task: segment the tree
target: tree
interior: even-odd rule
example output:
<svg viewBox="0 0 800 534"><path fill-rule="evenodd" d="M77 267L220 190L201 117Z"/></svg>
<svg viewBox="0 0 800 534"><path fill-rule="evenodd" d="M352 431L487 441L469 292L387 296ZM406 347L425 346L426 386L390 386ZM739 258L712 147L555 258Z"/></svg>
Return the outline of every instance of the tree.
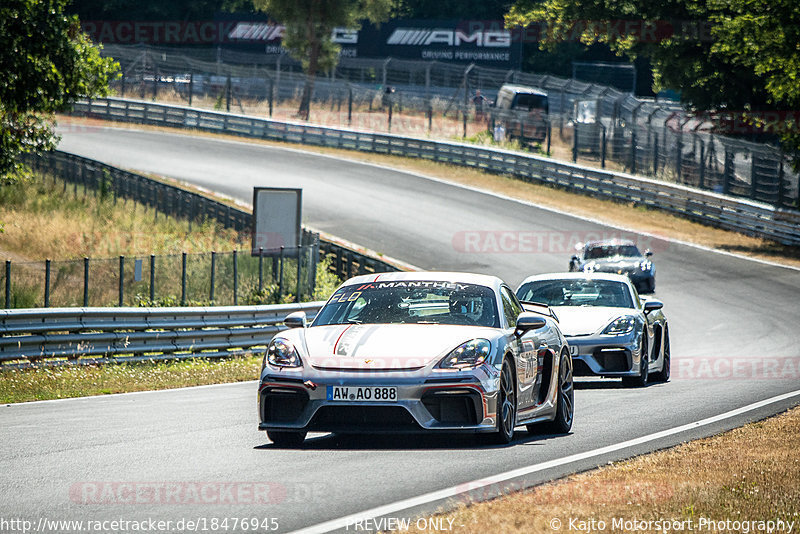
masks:
<svg viewBox="0 0 800 534"><path fill-rule="evenodd" d="M577 39L586 44L597 42L607 43L618 54L633 58L644 56L651 59L654 69L656 88L678 89L685 104L697 111L744 113L743 118L757 124L767 110L796 110L800 100L800 47L800 4L791 0L518 0L506 16L508 26L526 26L533 23L546 23L544 47L551 48L563 40ZM797 117L790 113L794 127L780 131L784 147L795 155L795 163L800 165L800 140L796 128ZM632 25L633 31L619 32L620 21L640 22ZM648 25L648 32L640 30Z"/></svg>
<svg viewBox="0 0 800 534"><path fill-rule="evenodd" d="M118 65L112 60L102 58L98 50L79 29L78 17L64 15L65 0L4 0L0 7L0 140L0 180L6 182L18 176L24 170L17 157L24 152L37 152L54 148L57 141L52 129L52 114L69 108L72 102L81 97L106 94L109 79L115 74Z"/></svg>
<svg viewBox="0 0 800 534"><path fill-rule="evenodd" d="M360 27L360 22L364 20L377 23L387 20L392 11L396 6L396 0L253 0L255 7L267 13L286 27L283 44L295 58L301 61L307 76L300 103L299 115L307 120L309 115L310 100L313 92L315 76L319 70L329 70L336 65L339 48L332 40L332 31L338 27L356 29Z"/></svg>

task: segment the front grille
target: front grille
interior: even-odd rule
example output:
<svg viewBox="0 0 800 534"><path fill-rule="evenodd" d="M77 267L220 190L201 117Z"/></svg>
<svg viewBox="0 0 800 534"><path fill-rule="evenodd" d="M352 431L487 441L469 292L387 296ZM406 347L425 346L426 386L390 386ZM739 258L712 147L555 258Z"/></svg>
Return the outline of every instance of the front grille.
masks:
<svg viewBox="0 0 800 534"><path fill-rule="evenodd" d="M626 349L618 348L620 349L597 349L594 353L594 357L603 370L609 372L622 372L630 370L629 353Z"/></svg>
<svg viewBox="0 0 800 534"><path fill-rule="evenodd" d="M419 426L411 415L405 408L398 406L356 406L352 405L340 406L329 406L322 406L313 417L309 424L309 430L314 431L343 432L349 431L354 432L397 432L407 430L420 430Z"/></svg>
<svg viewBox="0 0 800 534"><path fill-rule="evenodd" d="M482 401L479 393L471 389L458 388L425 392L422 398L422 402L433 418L440 423L455 426L471 426L479 424L478 414L482 414Z"/></svg>

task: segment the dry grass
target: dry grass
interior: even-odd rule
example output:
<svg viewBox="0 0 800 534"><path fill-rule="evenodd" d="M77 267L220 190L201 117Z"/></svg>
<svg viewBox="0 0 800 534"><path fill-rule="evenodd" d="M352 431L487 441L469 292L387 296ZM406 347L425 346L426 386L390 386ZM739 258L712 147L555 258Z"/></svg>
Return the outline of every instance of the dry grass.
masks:
<svg viewBox="0 0 800 534"><path fill-rule="evenodd" d="M461 506L454 512L440 516L446 522L453 519L454 533L552 533L556 531L551 524L554 518L561 522L561 530L568 533L571 519L573 527L594 523L593 532L612 532L613 518L657 520L693 521L694 530L714 531L698 528L701 518L720 520L778 520L795 521L794 530L800 529L800 454L797 449L800 432L800 407L787 413L713 437L695 441L667 450L636 458L487 502ZM635 532L659 532L658 528L643 528ZM606 522L606 529L599 528L599 521Z"/></svg>
<svg viewBox="0 0 800 534"><path fill-rule="evenodd" d="M181 361L101 365L97 366L77 366L15 370L0 370L0 403L12 403L139 391L144 391L252 380L257 380L262 358L254 355L235 358L212 360L199 358Z"/></svg>
<svg viewBox="0 0 800 534"><path fill-rule="evenodd" d="M426 160L323 147L304 145L301 149L305 151L331 155L417 173L493 192L533 203L541 206L569 212L602 223L623 227L630 230L652 234L788 265L800 266L800 247L789 247L764 239L757 238L696 223L661 211L630 204L594 198L542 185L526 183L514 178ZM257 144L298 149L296 144L266 141L192 130L192 135L219 137ZM108 125L107 121L60 116L59 121L86 127ZM185 130L123 123L113 123L115 127L186 133ZM519 228L524 232L530 228Z"/></svg>
<svg viewBox="0 0 800 534"><path fill-rule="evenodd" d="M72 259L88 256L97 258L124 255L141 255L218 250L231 250L242 247L242 240L238 233L212 222L191 225L187 222L167 217L132 201L118 200L116 205L111 197L102 198L78 186L77 193L71 184L65 190L62 182L39 176L35 181L3 187L0 191L0 219L4 225L4 231L0 236L0 258L16 261L41 260L45 258Z"/></svg>

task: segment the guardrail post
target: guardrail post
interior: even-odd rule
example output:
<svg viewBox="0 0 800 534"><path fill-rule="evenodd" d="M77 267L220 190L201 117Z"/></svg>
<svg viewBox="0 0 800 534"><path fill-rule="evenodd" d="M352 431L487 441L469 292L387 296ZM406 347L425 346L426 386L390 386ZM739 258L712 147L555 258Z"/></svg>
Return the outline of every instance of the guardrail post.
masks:
<svg viewBox="0 0 800 534"><path fill-rule="evenodd" d="M46 259L45 264L45 277L44 300L44 307L49 307L50 303L50 290L51 268L51 259Z"/></svg>
<svg viewBox="0 0 800 534"><path fill-rule="evenodd" d="M279 264L280 262L279 269L279 299L281 299L283 295L284 275L284 246L281 246L280 249Z"/></svg>
<svg viewBox="0 0 800 534"><path fill-rule="evenodd" d="M83 306L88 308L89 304L89 264L90 260L89 257L84 257L84 276L83 299Z"/></svg>
<svg viewBox="0 0 800 534"><path fill-rule="evenodd" d="M11 260L6 260L5 265L5 308L10 310L11 278Z"/></svg>
<svg viewBox="0 0 800 534"><path fill-rule="evenodd" d="M149 295L150 305L152 306L155 300L155 267L156 257L153 253L150 256L150 280Z"/></svg>
<svg viewBox="0 0 800 534"><path fill-rule="evenodd" d="M234 248L232 257L233 265L233 304L238 306L238 263L237 250Z"/></svg>
<svg viewBox="0 0 800 534"><path fill-rule="evenodd" d="M258 290L260 294L263 290L263 247L259 247L259 281Z"/></svg>
<svg viewBox="0 0 800 534"><path fill-rule="evenodd" d="M187 254L184 250L182 253L182 264L181 287L181 305L184 306L186 305L186 294L187 272Z"/></svg>
<svg viewBox="0 0 800 534"><path fill-rule="evenodd" d="M119 291L118 306L121 307L124 305L124 264L125 256L120 254L119 259Z"/></svg>
<svg viewBox="0 0 800 534"><path fill-rule="evenodd" d="M215 272L216 256L216 252L212 250L211 255L210 278L210 286L209 299L213 305L215 293Z"/></svg>

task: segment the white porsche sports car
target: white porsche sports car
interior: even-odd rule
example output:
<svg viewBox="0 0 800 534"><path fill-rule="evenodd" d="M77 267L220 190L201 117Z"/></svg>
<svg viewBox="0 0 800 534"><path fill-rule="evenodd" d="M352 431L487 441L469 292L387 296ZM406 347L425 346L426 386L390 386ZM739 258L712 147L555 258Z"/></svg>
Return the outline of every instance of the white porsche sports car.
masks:
<svg viewBox="0 0 800 534"><path fill-rule="evenodd" d="M309 325L303 311L289 315L284 323L291 328L277 334L270 341L261 372L258 397L259 425L278 446L298 446L309 432L410 432L457 431L487 433L503 444L512 440L516 426L544 423L554 432L568 433L573 423L572 357L555 319L542 306L537 313L524 310L511 289L496 277L459 273L401 272L353 277L338 288Z"/></svg>

